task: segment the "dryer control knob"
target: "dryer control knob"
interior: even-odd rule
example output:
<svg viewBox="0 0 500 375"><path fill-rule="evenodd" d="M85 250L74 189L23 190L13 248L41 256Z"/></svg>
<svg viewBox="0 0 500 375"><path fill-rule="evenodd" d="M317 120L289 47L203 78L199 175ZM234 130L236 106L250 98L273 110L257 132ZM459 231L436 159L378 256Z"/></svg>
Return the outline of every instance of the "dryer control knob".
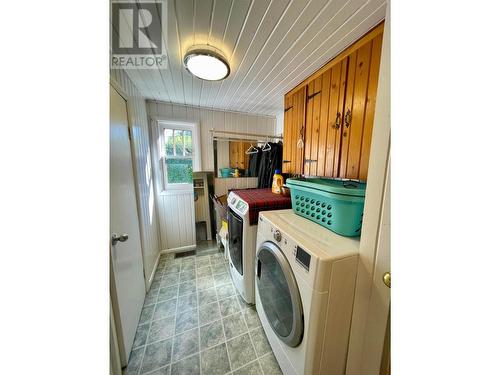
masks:
<svg viewBox="0 0 500 375"><path fill-rule="evenodd" d="M282 238L281 232L278 230L276 230L274 234L274 239L278 242L280 242Z"/></svg>

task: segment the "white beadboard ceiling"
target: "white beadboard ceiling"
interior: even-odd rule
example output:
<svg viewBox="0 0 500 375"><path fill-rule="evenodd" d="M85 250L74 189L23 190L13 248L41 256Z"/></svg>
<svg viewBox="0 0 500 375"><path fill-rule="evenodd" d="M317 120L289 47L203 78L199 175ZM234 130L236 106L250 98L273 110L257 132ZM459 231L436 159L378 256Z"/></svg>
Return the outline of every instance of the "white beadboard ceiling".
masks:
<svg viewBox="0 0 500 375"><path fill-rule="evenodd" d="M168 0L168 35L164 35L169 65L167 69L153 70L127 70L128 75L145 98L193 106L260 114L275 115L283 110L283 95L384 19L386 0ZM229 77L219 82L209 82L198 79L185 70L182 63L184 53L191 45L207 43L222 50L228 59L231 69Z"/></svg>

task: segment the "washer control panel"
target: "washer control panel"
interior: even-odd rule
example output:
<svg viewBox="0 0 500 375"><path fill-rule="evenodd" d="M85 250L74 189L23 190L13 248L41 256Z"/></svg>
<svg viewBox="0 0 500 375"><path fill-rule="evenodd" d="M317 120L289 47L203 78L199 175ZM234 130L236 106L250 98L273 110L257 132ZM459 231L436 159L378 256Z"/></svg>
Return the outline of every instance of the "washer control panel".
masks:
<svg viewBox="0 0 500 375"><path fill-rule="evenodd" d="M285 235L278 229L270 225L270 231L275 241L285 253L290 252L293 256L293 258L297 264L301 266L304 270L309 273L311 261L311 255L305 250L293 242L289 246L289 242ZM262 221L262 219L259 220Z"/></svg>
<svg viewBox="0 0 500 375"><path fill-rule="evenodd" d="M279 230L275 230L273 235L275 240L279 243L280 241L281 243L282 236L280 231Z"/></svg>
<svg viewBox="0 0 500 375"><path fill-rule="evenodd" d="M296 246L295 257L296 261L308 271L309 271L310 263L311 259L311 255L299 246Z"/></svg>

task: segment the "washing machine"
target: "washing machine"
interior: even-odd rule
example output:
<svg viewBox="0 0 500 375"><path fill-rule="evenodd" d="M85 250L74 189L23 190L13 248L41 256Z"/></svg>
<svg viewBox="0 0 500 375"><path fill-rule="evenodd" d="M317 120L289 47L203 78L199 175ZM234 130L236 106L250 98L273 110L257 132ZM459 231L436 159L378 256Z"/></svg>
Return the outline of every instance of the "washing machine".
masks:
<svg viewBox="0 0 500 375"><path fill-rule="evenodd" d="M249 304L255 304L255 294L254 290L255 286L254 273L257 225L259 212L268 210L285 209L291 208L291 201L290 197L274 194L269 187L265 189L248 189L232 190L228 196L228 230L229 234L228 245L230 272L233 283L241 296Z"/></svg>
<svg viewBox="0 0 500 375"><path fill-rule="evenodd" d="M271 347L282 370L285 375L301 375L318 374L339 375L345 373L346 362L358 259L359 239L342 237L315 223L297 215L291 210L260 212L257 235L255 275L256 309Z"/></svg>

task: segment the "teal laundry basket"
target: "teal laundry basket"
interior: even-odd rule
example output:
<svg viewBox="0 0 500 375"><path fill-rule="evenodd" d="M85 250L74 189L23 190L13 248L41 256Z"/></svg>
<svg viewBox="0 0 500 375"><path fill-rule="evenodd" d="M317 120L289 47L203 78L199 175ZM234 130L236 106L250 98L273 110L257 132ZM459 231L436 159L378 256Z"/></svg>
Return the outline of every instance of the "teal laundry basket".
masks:
<svg viewBox="0 0 500 375"><path fill-rule="evenodd" d="M361 231L363 213L365 196L366 184L358 181L337 179L317 178L288 178L286 184L290 189L293 210L297 214L321 225L330 230L338 234L351 237L360 235Z"/></svg>

